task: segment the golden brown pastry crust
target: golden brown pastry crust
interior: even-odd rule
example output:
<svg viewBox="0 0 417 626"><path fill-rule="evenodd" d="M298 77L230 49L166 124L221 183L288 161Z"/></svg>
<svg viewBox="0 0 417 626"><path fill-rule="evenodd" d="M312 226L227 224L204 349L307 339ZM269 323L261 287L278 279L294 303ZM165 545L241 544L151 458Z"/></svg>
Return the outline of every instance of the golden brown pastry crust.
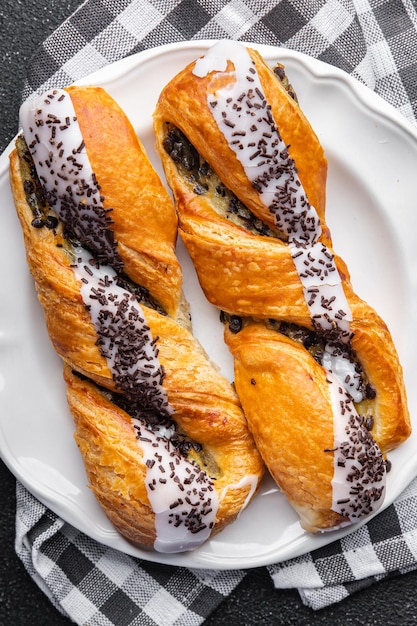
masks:
<svg viewBox="0 0 417 626"><path fill-rule="evenodd" d="M374 426L371 433L384 454L400 445L411 435L411 425L402 368L390 333L385 323L369 305L358 299L352 309L354 318L350 325L353 333L352 346L364 370L367 374L371 385L377 391L375 399L369 401L371 412L374 417Z"/></svg>
<svg viewBox="0 0 417 626"><path fill-rule="evenodd" d="M183 322L181 307L181 270L174 252L176 218L173 205L156 176L124 115L103 90L69 88L85 138L86 147L106 201L112 207L113 227L127 274L149 289L151 295L165 306L169 316L143 305L142 310L153 337L157 338L158 358L165 372L163 385L175 414L174 420L181 432L203 446L202 452L191 450L190 455L203 469L207 467L214 478L220 502L213 533L236 519L246 502L256 492L264 471L264 465L250 433L236 394L232 387L210 362L200 345ZM10 156L10 178L16 209L23 230L28 266L33 276L53 347L63 359L68 401L76 424L76 437L93 491L114 525L130 540L152 547L155 539L155 517L151 509L144 480L146 470L129 416L112 402L108 390L119 393L110 369L97 344L97 334L80 292L81 283L71 266L75 261L73 248L65 238L61 223L54 229L32 227L33 214L26 198L18 154L15 149ZM118 160L107 159L109 150L114 150ZM254 480L238 483L250 474ZM119 183L124 174L128 180ZM98 115L99 124L92 124Z"/></svg>
<svg viewBox="0 0 417 626"><path fill-rule="evenodd" d="M173 318L178 314L182 283L181 270L175 254L177 231L177 220L172 208L172 201L147 156L143 147L127 117L110 95L103 88L71 86L66 89L70 95L84 140L90 162L99 182L104 199L103 206L111 209L112 227L118 246L118 251L124 263L124 271L135 282L150 290L155 298ZM109 149L117 158L117 164L109 156Z"/></svg>
<svg viewBox="0 0 417 626"><path fill-rule="evenodd" d="M10 177L15 206L24 236L27 263L34 280L39 300L42 306L49 336L55 350L70 366L99 384L114 389L114 384L105 358L101 356L97 344L97 335L89 314L84 306L80 291L80 284L71 267L73 260L69 247L65 243L61 226L56 231L45 228L36 229L31 226L33 215L25 195L17 151L15 149L10 156Z"/></svg>
<svg viewBox="0 0 417 626"><path fill-rule="evenodd" d="M333 414L324 370L301 345L259 323L249 325L236 334L226 331L226 341L234 357L236 389L244 407L247 420L261 454L266 461L269 470L281 489L300 516L302 526L309 531L321 530L340 524L344 519L331 510L332 498L333 454L325 451L334 448L334 433Z"/></svg>
<svg viewBox="0 0 417 626"><path fill-rule="evenodd" d="M175 187L179 176L175 176L173 185L180 217L180 233L195 267L203 290L211 304L231 314L285 320L311 327L311 319L298 276L287 245L278 239L273 239L250 233L220 217L212 208L209 215L206 209L207 202L204 198L188 200L187 195L181 192L175 193ZM351 292L348 272L341 258L335 258L340 273L345 280L345 290Z"/></svg>
<svg viewBox="0 0 417 626"><path fill-rule="evenodd" d="M82 455L90 487L109 518L122 534L128 537L133 541L148 546L152 546L156 536L155 531L154 516L148 500L145 481L146 471L141 450L137 443L130 417L112 402L91 382L77 377L67 365L64 369L68 403L76 426L75 439Z"/></svg>
<svg viewBox="0 0 417 626"><path fill-rule="evenodd" d="M207 100L207 94L218 86L212 74L197 79L192 72L193 62L172 79L163 90L158 100L154 115L154 124L157 150L162 161L167 179L175 198L179 219L179 230L196 268L204 293L211 303L230 313L288 320L294 319L309 325L309 314L288 246L283 241L252 234L230 221L213 208L213 204L203 195L198 197L193 191L194 185L178 175L177 166L167 154L163 146L170 124L181 130L220 178L252 212L270 226L274 226L273 216L264 206L240 163L213 119ZM331 248L331 236L325 221L325 208L327 161L319 141L298 104L292 99L269 67L265 64L257 51L250 49L250 55L254 61L267 98L283 139L289 145L289 153L296 163L300 179L311 203L316 209L321 221L322 234L319 240ZM338 267L345 281L349 283L349 275L343 260L337 259ZM218 80L224 80L222 73Z"/></svg>
<svg viewBox="0 0 417 626"><path fill-rule="evenodd" d="M300 280L287 243L279 238L261 235L240 225L227 211L212 189L200 194L195 192L193 178L170 157L163 144L173 126L181 131L227 187L258 217L273 230L275 217L262 204L257 193L212 115L207 98L217 87L231 79L221 72L211 72L201 78L193 73L192 62L163 89L154 112L154 124L158 152L175 199L181 234L195 266L203 291L210 302L229 314L252 318L239 333L233 334L226 324L225 339L235 359L236 387L257 444L269 469L299 513L305 527L310 530L331 527L341 522L340 516L330 510L333 468L332 455L322 453L325 447L333 448L333 414L323 369L303 347L267 327L267 319L283 320L310 329L313 325ZM376 398L365 403L374 418L373 436L384 453L400 444L410 435L411 427L401 367L389 330L376 312L353 291L348 270L343 260L335 254L335 262L353 318L350 328L353 333L352 346L371 384L377 391ZM256 51L249 50L278 129L294 161L306 194L319 216L322 228L320 239L333 254L331 235L325 221L325 194L327 162L317 137L303 113ZM304 439L310 441L307 452L298 445Z"/></svg>
<svg viewBox="0 0 417 626"><path fill-rule="evenodd" d="M332 499L333 457L334 439L333 409L325 371L301 344L267 327L261 322L251 322L236 334L226 327L225 340L234 358L235 372L235 386L257 446L272 475L299 515L302 526L309 531L325 530L343 522L343 517L331 510ZM400 370L394 367L392 356L383 350L389 334L383 324L366 326L360 323L355 326L354 347L360 353L363 365L371 375L370 382L377 390L377 397L369 402L368 409L374 418L372 436L384 453L401 444L409 435L409 422L403 417L408 415L404 402L405 394Z"/></svg>

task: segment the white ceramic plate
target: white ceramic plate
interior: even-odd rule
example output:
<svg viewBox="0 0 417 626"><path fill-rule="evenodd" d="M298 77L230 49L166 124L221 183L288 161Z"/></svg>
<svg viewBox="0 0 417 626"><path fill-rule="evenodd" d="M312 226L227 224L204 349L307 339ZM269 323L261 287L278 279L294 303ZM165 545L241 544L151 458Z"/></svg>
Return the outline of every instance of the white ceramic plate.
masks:
<svg viewBox="0 0 417 626"><path fill-rule="evenodd" d="M68 522L99 542L147 560L191 567L228 569L254 567L284 560L320 547L346 534L348 530L312 536L302 530L293 511L268 476L259 494L238 521L194 552L180 555L165 555L139 549L120 536L109 522L87 486L82 461L73 439L73 422L66 405L61 363L52 350L46 333L42 314L25 261L24 247L9 188L8 157L11 147L0 157L0 196L2 200L2 237L0 252L3 281L0 310L0 450L2 458L19 480L40 500ZM347 262L356 292L379 311L390 327L404 367L412 419L417 420L417 386L413 380L417 367L417 273L414 274L417 222L417 134L400 115L371 92L339 70L295 52L267 46L257 46L267 60L283 62L303 108L324 145L329 161L328 199L328 221L333 233L335 249ZM167 81L187 63L201 55L210 42L187 42L146 51L105 68L81 82L104 86L126 111L157 169L163 174L153 146L152 115L159 92ZM185 291L191 303L195 333L226 375L232 380L232 362L222 340L223 330L216 311L205 301L186 253L180 245L179 252L185 274ZM390 455L393 465L388 481L386 506L391 503L417 473L416 437L415 433L402 447Z"/></svg>

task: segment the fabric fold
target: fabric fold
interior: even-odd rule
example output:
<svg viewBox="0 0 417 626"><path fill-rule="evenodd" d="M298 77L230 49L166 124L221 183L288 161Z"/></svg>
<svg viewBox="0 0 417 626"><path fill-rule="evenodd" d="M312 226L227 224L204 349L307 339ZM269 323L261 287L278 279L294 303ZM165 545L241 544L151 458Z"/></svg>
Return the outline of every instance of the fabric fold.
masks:
<svg viewBox="0 0 417 626"><path fill-rule="evenodd" d="M176 624L198 625L202 623L233 590L245 576L245 570L230 570L192 569L170 566L137 559L96 542L66 523L42 504L19 483L17 483L16 552L30 576L60 612L76 623L88 626L109 624L119 625L142 624L161 626L170 626Z"/></svg>
<svg viewBox="0 0 417 626"><path fill-rule="evenodd" d="M111 3L100 0L86 0L57 30L49 36L31 59L23 92L24 100L34 92L40 93L52 86L65 86L113 62L146 49L170 43L194 39L214 39L227 38L293 49L340 68L350 74L393 105L412 123L417 123L417 96L413 79L417 55L416 31L417 27L417 12L411 0L396 3L358 0L312 0L306 4L291 0L273 2L250 0L214 3L209 0L195 0L185 3L178 0L117 0Z"/></svg>
<svg viewBox="0 0 417 626"><path fill-rule="evenodd" d="M313 552L267 567L276 588L297 588L304 604L314 609L319 609L339 601L356 591L364 588L385 577L409 572L417 568L416 554L417 544L417 511L416 507L417 489L417 478L403 491L393 504L368 522L343 538Z"/></svg>

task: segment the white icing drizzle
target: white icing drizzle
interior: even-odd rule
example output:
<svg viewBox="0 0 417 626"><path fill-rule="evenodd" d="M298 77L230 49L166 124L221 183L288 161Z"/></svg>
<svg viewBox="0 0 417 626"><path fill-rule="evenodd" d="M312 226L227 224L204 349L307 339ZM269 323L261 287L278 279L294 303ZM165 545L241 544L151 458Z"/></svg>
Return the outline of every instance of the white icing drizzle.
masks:
<svg viewBox="0 0 417 626"><path fill-rule="evenodd" d="M382 504L385 496L386 476L386 467L382 453L363 423L363 416L358 415L351 398L342 387L338 378L328 371L327 378L334 411L334 474L332 482L332 509L344 516L351 522L355 521L378 510Z"/></svg>
<svg viewBox="0 0 417 626"><path fill-rule="evenodd" d="M48 203L53 207L59 218L68 229L72 237L79 241L83 246L91 250L100 263L107 263L119 270L122 265L111 228L110 210L103 207L104 199L89 159L70 94L61 89L54 89L49 92L24 103L20 110L20 119L26 142L33 158L40 182L43 186Z"/></svg>
<svg viewBox="0 0 417 626"><path fill-rule="evenodd" d="M355 366L345 353L341 353L336 347L330 344L326 344L322 359L322 366L327 370L335 375L343 386L345 390L352 398L353 402L358 403L364 399L364 394L361 388L361 378L359 373L355 371Z"/></svg>
<svg viewBox="0 0 417 626"><path fill-rule="evenodd" d="M218 497L212 481L199 467L182 456L171 443L164 428L160 434L158 427L151 429L141 420L133 419L139 445L143 450L146 461L146 486L149 500L155 515L155 524L157 536L154 547L158 552L171 553L192 550L208 539L214 524L218 508Z"/></svg>
<svg viewBox="0 0 417 626"><path fill-rule="evenodd" d="M238 515L238 518L250 502L255 492L258 485L259 477L256 475L246 475L238 482L234 484L230 484L225 487L222 491L220 497L220 501L222 501L230 489L234 490L249 487L249 491Z"/></svg>
<svg viewBox="0 0 417 626"><path fill-rule="evenodd" d="M101 354L105 357L116 384L130 401L137 402L143 407L168 416L172 415L173 411L169 404L166 391L163 386L164 372L158 358L157 347L136 297L117 284L117 273L110 266L99 266L87 251L80 247L74 249L77 261L73 266L74 273L81 283L80 291L85 305L88 309L99 339L98 343Z"/></svg>
<svg viewBox="0 0 417 626"><path fill-rule="evenodd" d="M208 94L207 101L214 119L243 168L265 207L273 214L276 226L287 239L293 260L303 287L305 300L315 329L332 339L327 343L322 364L329 376L335 427L335 466L333 484L333 509L348 517L349 522L378 509L383 499L385 480L385 465L380 450L362 423L362 417L358 415L352 401L359 402L363 399L359 377L346 351L337 349L337 344L348 344L351 338L350 323L352 316L332 251L319 241L322 230L316 209L310 204L286 145L273 118L271 108L266 100L256 68L246 48L241 43L224 40L212 46L203 57L196 61L193 72L198 77L206 77L212 72L226 72L228 59L233 63L234 69L228 73L231 79L226 86ZM340 462L344 452L354 457ZM352 442L357 439L361 440L356 448Z"/></svg>

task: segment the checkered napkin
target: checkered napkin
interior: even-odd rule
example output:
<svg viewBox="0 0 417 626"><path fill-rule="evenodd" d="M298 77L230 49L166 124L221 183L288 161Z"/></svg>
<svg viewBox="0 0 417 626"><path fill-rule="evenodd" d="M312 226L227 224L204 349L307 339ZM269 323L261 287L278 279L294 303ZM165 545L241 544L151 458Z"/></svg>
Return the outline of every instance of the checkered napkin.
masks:
<svg viewBox="0 0 417 626"><path fill-rule="evenodd" d="M31 61L24 90L25 97L53 86L64 86L116 60L151 47L182 40L229 38L288 47L342 68L382 96L413 123L417 124L417 17L415 4L410 0L218 0L88 0L47 39ZM245 571L212 571L176 568L138 560L96 543L54 515L18 484L16 550L30 574L59 610L81 625L200 624L243 579ZM391 506L367 524L346 537L314 552L267 568L277 588L297 588L304 603L315 609L323 608L384 577L417 569L417 478Z"/></svg>

